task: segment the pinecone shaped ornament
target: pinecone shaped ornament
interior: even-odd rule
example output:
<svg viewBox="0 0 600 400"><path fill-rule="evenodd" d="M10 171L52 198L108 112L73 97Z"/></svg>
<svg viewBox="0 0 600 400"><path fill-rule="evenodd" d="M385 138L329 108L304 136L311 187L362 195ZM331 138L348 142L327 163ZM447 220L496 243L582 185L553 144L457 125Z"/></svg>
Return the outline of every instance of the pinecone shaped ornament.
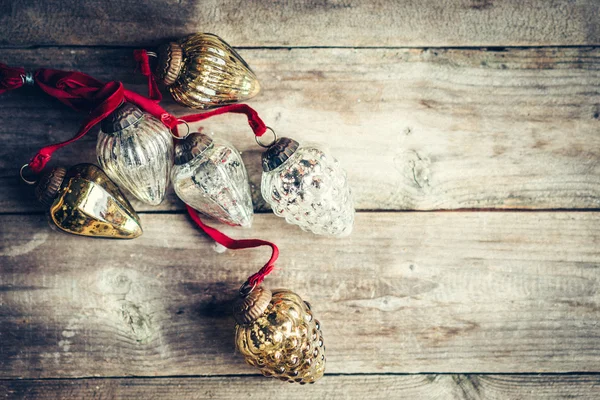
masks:
<svg viewBox="0 0 600 400"><path fill-rule="evenodd" d="M298 225L304 230L317 234L341 237L349 235L352 230L355 212L351 193L345 172L334 157L327 151L314 144L299 145L295 140L283 137L277 140L262 154L263 171L261 189L263 198L272 208L275 214L286 219L288 223Z"/></svg>
<svg viewBox="0 0 600 400"><path fill-rule="evenodd" d="M253 216L253 208L247 172L240 154L232 145L221 139L214 139L202 133L194 133L175 143L175 164L172 170L171 179L176 193L180 199L190 206L206 215L226 224L247 227L251 227Z"/></svg>
<svg viewBox="0 0 600 400"><path fill-rule="evenodd" d="M101 169L92 164L79 164L67 170L61 167L55 168L43 175L38 184L35 191L37 199L48 208L48 216L51 223L64 232L85 236L130 239L138 237L143 233L138 216L130 204L118 188Z"/></svg>
<svg viewBox="0 0 600 400"><path fill-rule="evenodd" d="M234 316L236 320L236 347L244 357L247 363L258 368L266 376L271 376L291 383L296 382L302 384L313 383L324 375L325 367L325 348L319 322L314 318L309 305L293 292L283 289L271 291L259 285L252 290L241 290L241 296L234 306Z"/></svg>
<svg viewBox="0 0 600 400"><path fill-rule="evenodd" d="M208 109L247 100L257 95L260 90L260 85L254 73L247 64L236 51L218 36L207 33L191 35L177 42L172 42L161 46L158 50L159 58L155 75L167 86L175 101L187 107L202 109Z"/></svg>
<svg viewBox="0 0 600 400"><path fill-rule="evenodd" d="M99 164L109 177L121 187L126 189L139 200L150 205L159 205L164 199L169 182L170 173L173 163L173 141L169 129L156 118L130 103L124 103L105 119L101 122L101 131L98 136L96 151Z"/></svg>

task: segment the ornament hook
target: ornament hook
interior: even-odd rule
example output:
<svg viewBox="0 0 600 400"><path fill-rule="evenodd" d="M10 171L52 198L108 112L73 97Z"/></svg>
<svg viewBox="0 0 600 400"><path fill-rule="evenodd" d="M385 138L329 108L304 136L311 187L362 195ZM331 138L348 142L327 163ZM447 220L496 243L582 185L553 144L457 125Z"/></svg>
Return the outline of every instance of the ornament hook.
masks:
<svg viewBox="0 0 600 400"><path fill-rule="evenodd" d="M20 76L24 85L33 86L34 86L35 83L33 73L31 72L25 72L25 74L21 74Z"/></svg>
<svg viewBox="0 0 600 400"><path fill-rule="evenodd" d="M252 285L247 281L240 287L239 292L239 293L241 297L245 297L248 295L256 288L257 284L255 283Z"/></svg>
<svg viewBox="0 0 600 400"><path fill-rule="evenodd" d="M268 144L262 143L259 136L255 136L255 140L258 145L264 148L268 148L274 144L277 140L277 136L275 132L272 128L267 126L266 128L271 132L273 136L273 140Z"/></svg>
<svg viewBox="0 0 600 400"><path fill-rule="evenodd" d="M190 134L191 130L189 124L185 121L181 119L177 119L178 124L179 123L183 123L187 128L187 131L185 135L183 136L177 136L171 131L172 136L176 139L179 140L183 140L187 138Z"/></svg>
<svg viewBox="0 0 600 400"><path fill-rule="evenodd" d="M152 57L157 58L158 56L156 52L148 51L146 51L146 54L150 57Z"/></svg>
<svg viewBox="0 0 600 400"><path fill-rule="evenodd" d="M19 171L20 177L25 183L29 185L33 185L37 183L37 181L33 181L29 180L24 177L24 172L25 168L29 167L29 163L25 164L20 168L20 173Z"/></svg>

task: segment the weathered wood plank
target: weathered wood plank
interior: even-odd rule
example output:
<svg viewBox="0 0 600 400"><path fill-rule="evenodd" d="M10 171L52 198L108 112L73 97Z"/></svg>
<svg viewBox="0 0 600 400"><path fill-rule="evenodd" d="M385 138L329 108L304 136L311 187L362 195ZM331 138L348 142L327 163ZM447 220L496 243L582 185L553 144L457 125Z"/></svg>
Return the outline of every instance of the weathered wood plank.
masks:
<svg viewBox="0 0 600 400"><path fill-rule="evenodd" d="M257 216L254 230L224 229L236 237L260 236L277 242L282 252L278 271L266 281L270 287L291 287L311 302L323 326L326 341L329 373L468 372L555 372L600 371L598 274L600 263L600 212L430 213L359 213L354 235L343 240L314 237L270 215ZM133 241L93 240L51 232L42 216L0 215L0 376L30 378L47 377L253 374L234 351L229 301L243 280L262 265L269 252L259 249L216 254L211 243L195 230L184 215L142 214L145 235Z"/></svg>
<svg viewBox="0 0 600 400"><path fill-rule="evenodd" d="M278 133L302 140L326 142L347 169L358 209L373 209L542 208L600 208L600 48L566 49L565 48L495 51L461 50L311 49L279 50L244 50L243 55L255 69L265 90L251 103ZM53 101L23 89L0 97L0 136L4 139L0 151L0 212L26 212L40 209L15 178L19 169L40 146L67 138L77 129L81 117ZM66 49L6 50L2 52L2 61L31 68L42 66L81 70L103 79L123 80L130 87L143 92L143 79L134 75L131 49ZM243 118L222 116L206 122L204 128L235 143L244 154L255 196L257 210L264 208L258 189L260 184L259 151ZM71 164L95 159L95 135L91 134L81 142L56 154L56 160ZM172 195L158 210L181 209L181 204ZM165 106L172 112L182 114L191 112L168 101ZM153 208L136 204L139 211Z"/></svg>
<svg viewBox="0 0 600 400"><path fill-rule="evenodd" d="M0 10L0 46L73 45L141 45L153 43L199 31L217 33L236 46L426 46L485 46L600 45L600 22L598 18L599 7L596 0L557 0L550 2L542 0L510 1L476 0L434 0L374 2L365 0L249 1L187 1L151 0L142 4L122 0L107 2L83 2L75 0L53 0L41 2L32 0L3 1Z"/></svg>
<svg viewBox="0 0 600 400"><path fill-rule="evenodd" d="M397 399L425 400L438 399L451 400L542 399L546 400L561 399L583 399L597 400L600 389L600 377L596 375L561 375L539 376L517 375L428 375L387 376L383 375L351 376L326 376L316 384L307 386L291 385L259 377L227 376L223 377L108 379L60 380L20 380L0 381L0 397L4 392L9 398L50 400L55 399L119 399L123 398L166 399L230 399L259 394L262 399L281 398L281 393L285 390L285 398L290 400L317 399L365 399L380 400Z"/></svg>

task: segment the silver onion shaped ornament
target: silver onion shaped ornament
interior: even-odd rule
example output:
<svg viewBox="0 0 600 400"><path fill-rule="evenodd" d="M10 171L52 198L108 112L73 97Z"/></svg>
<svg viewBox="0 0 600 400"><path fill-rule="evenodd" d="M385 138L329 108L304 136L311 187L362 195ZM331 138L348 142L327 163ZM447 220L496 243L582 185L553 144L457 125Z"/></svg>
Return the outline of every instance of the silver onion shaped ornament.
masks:
<svg viewBox="0 0 600 400"><path fill-rule="evenodd" d="M168 128L157 119L130 103L124 103L101 123L101 131L98 136L96 151L99 164L109 177L122 188L126 189L139 200L150 205L159 205L164 199L169 182L170 173L173 162L173 140Z"/></svg>
<svg viewBox="0 0 600 400"><path fill-rule="evenodd" d="M172 170L171 179L176 193L180 199L198 211L223 223L245 227L250 227L253 219L253 208L247 172L240 154L232 145L221 139L213 138L201 133L193 133L183 140L177 141L175 145L175 164Z"/></svg>
<svg viewBox="0 0 600 400"><path fill-rule="evenodd" d="M328 151L315 144L301 144L289 138L280 138L265 151L262 157L263 171L261 187L262 196L272 208L275 214L286 219L288 223L300 226L303 230L310 231L316 234L341 237L349 235L352 230L355 212L351 193L345 172L337 161Z"/></svg>

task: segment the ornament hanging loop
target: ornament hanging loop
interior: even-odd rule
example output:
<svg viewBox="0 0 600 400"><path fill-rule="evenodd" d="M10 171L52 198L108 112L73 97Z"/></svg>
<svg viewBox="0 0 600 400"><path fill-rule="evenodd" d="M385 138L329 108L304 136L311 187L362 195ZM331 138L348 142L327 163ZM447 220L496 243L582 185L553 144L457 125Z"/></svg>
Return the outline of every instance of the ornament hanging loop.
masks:
<svg viewBox="0 0 600 400"><path fill-rule="evenodd" d="M34 86L35 83L33 73L31 72L25 72L25 73L20 75L21 78L24 85L29 86Z"/></svg>
<svg viewBox="0 0 600 400"><path fill-rule="evenodd" d="M150 57L157 58L158 56L156 52L146 51L146 54Z"/></svg>
<svg viewBox="0 0 600 400"><path fill-rule="evenodd" d="M277 135L274 130L270 127L267 126L266 129L272 133L273 137L272 141L268 144L261 142L260 137L261 136L255 136L255 140L258 145L264 148L268 148L274 144L277 140Z"/></svg>
<svg viewBox="0 0 600 400"><path fill-rule="evenodd" d="M29 167L29 163L25 164L20 168L20 172L19 173L20 177L25 183L29 185L33 185L37 183L37 180L34 181L26 179L24 175L24 170Z"/></svg>
<svg viewBox="0 0 600 400"><path fill-rule="evenodd" d="M239 293L241 297L245 297L251 293L255 289L257 285L256 283L252 284L251 284L247 281L240 287L239 292Z"/></svg>
<svg viewBox="0 0 600 400"><path fill-rule="evenodd" d="M189 124L185 121L181 119L179 119L178 118L177 123L181 123L183 124L187 127L187 131L185 135L184 136L180 136L176 135L171 131L171 135L176 139L179 140L183 140L187 138L190 134L191 130Z"/></svg>

